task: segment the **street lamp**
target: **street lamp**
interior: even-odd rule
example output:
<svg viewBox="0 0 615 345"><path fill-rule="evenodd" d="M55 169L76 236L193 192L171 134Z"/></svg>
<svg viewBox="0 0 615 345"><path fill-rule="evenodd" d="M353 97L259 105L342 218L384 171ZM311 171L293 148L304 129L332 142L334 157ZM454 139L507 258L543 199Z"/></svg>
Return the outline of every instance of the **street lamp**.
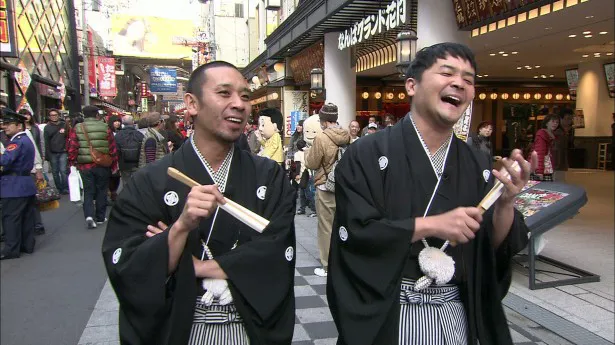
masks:
<svg viewBox="0 0 615 345"><path fill-rule="evenodd" d="M323 82L323 70L319 68L313 68L310 73L311 81L311 85L310 90L315 92L318 93L322 93L324 89Z"/></svg>
<svg viewBox="0 0 615 345"><path fill-rule="evenodd" d="M408 67L415 56L416 52L416 47L417 37L415 31L409 30L411 31L403 31L398 34L396 39L397 53L397 61L396 68L403 78L405 78Z"/></svg>

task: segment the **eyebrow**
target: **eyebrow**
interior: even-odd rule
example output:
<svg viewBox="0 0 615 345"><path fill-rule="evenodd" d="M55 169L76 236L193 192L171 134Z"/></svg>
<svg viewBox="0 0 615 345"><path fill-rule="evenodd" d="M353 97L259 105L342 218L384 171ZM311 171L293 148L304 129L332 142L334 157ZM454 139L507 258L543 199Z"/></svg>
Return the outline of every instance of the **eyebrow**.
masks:
<svg viewBox="0 0 615 345"><path fill-rule="evenodd" d="M456 72L458 69L450 65L449 65L444 64L440 66L440 69L449 69ZM475 77L475 73L470 72L466 71L463 71L462 74L464 76L468 76Z"/></svg>
<svg viewBox="0 0 615 345"><path fill-rule="evenodd" d="M217 85L217 88L233 88L233 85L229 83L222 83ZM248 87L244 87L240 89L240 91L250 93L250 89Z"/></svg>

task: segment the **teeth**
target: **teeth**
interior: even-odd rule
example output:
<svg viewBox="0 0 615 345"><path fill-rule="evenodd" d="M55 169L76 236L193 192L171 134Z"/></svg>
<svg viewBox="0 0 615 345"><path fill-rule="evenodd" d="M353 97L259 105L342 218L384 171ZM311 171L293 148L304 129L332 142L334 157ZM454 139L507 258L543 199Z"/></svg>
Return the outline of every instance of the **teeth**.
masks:
<svg viewBox="0 0 615 345"><path fill-rule="evenodd" d="M235 118L228 118L229 121L237 123L241 123L241 119Z"/></svg>

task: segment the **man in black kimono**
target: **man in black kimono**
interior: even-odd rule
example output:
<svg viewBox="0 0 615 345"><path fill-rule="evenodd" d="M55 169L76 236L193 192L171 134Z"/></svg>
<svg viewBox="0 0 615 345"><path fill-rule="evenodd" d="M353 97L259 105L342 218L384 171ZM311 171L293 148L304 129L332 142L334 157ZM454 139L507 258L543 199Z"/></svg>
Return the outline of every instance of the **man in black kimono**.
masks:
<svg viewBox="0 0 615 345"><path fill-rule="evenodd" d="M406 92L412 97L411 112L400 122L351 145L336 168L336 202L338 206L332 233L327 290L329 305L339 333L338 344L360 345L367 344L477 344L504 345L512 343L501 301L507 292L511 275L510 265L512 256L526 246L528 233L521 214L513 208L513 199L529 178L530 165L517 150L503 163L511 176L510 180L491 168L490 161L454 136L452 128L474 97L475 60L472 52L464 45L444 43L420 50L407 71ZM494 178L505 181L505 190L495 206L483 214L476 206L494 185ZM429 246L431 250L449 257L439 261L427 255L419 260L419 253ZM437 266L439 280L433 281L424 277L431 267ZM522 167L520 172L510 168L514 160Z"/></svg>
<svg viewBox="0 0 615 345"><path fill-rule="evenodd" d="M184 100L195 127L195 133L179 150L138 171L119 196L111 212L103 245L103 256L109 277L120 303L119 326L121 344L168 344L172 345L195 344L291 344L294 326L294 277L295 257L294 213L296 195L280 166L271 160L258 157L233 145L243 129L251 110L248 85L234 65L219 61L200 66L191 75ZM223 195L270 221L262 234L252 229L216 206L224 202ZM191 188L167 176L168 167L174 167L202 185ZM171 226L154 236L145 236L149 225L156 225L160 221ZM222 293L213 291L214 287L224 289ZM200 298L213 295L213 299Z"/></svg>

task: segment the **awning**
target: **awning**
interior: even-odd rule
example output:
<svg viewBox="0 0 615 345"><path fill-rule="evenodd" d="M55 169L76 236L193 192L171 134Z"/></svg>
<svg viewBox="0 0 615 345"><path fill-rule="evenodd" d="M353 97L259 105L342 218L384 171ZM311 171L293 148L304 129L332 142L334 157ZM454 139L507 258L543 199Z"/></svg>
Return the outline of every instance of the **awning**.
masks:
<svg viewBox="0 0 615 345"><path fill-rule="evenodd" d="M98 98L90 97L90 98L92 105L95 105L112 111L115 112L123 114L128 112L119 106L109 102L102 100Z"/></svg>
<svg viewBox="0 0 615 345"><path fill-rule="evenodd" d="M12 72L18 72L22 70L18 67L2 61L0 61L0 69L2 70L6 70Z"/></svg>
<svg viewBox="0 0 615 345"><path fill-rule="evenodd" d="M31 76L33 80L34 80L40 83L53 87L60 87L61 85L60 83L48 78L43 77L37 74L32 74Z"/></svg>

